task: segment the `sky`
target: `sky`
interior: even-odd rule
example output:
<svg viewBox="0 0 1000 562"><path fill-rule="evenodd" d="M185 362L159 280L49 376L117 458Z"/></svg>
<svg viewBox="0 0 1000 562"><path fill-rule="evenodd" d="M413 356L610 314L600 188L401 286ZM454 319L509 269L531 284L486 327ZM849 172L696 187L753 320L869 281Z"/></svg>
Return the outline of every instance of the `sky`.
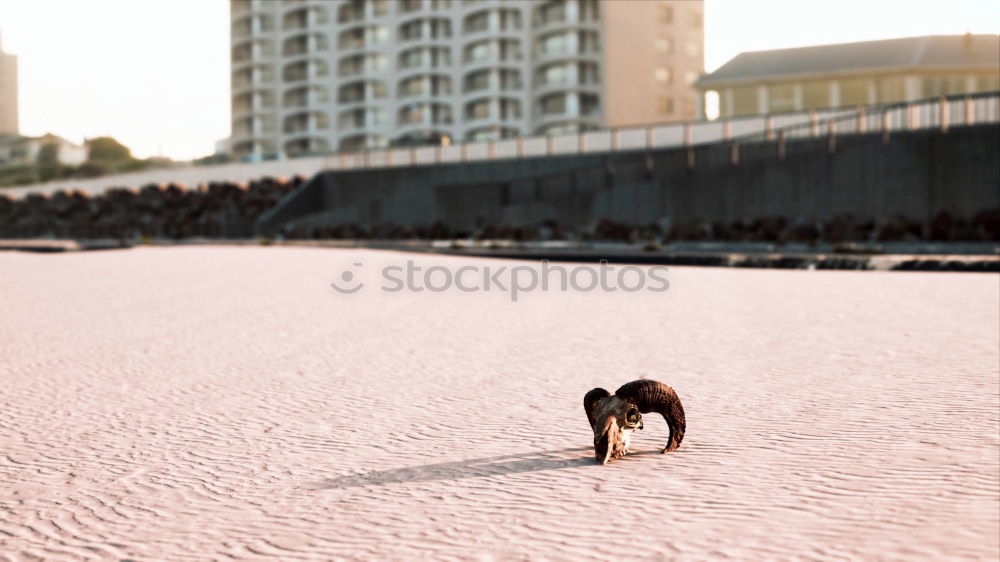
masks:
<svg viewBox="0 0 1000 562"><path fill-rule="evenodd" d="M229 82L229 17L227 0L0 0L0 39L4 51L19 56L20 133L33 136L51 132L75 142L108 134L130 147L138 158L161 155L181 160L212 154L216 142L230 133ZM907 0L707 0L705 10L705 42L706 70L710 72L740 52L799 46L934 34L1000 33L1000 0L913 1Z"/></svg>

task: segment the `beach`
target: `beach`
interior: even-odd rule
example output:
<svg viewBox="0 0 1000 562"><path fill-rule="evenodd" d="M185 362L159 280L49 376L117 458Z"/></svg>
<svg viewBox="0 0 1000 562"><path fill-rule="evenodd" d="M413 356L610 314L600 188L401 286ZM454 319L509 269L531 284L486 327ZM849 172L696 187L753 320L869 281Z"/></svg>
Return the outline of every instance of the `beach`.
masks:
<svg viewBox="0 0 1000 562"><path fill-rule="evenodd" d="M510 267L531 262L355 249L202 246L46 254L0 253L0 560L221 559L466 560L709 559L997 559L1000 548L1000 276L989 273L813 271L670 267L668 291L524 291L515 302L503 291L382 291L379 271L412 260L427 267ZM669 432L652 413L632 439L634 453L604 466L596 463L582 396L593 387L614 388L637 378L654 378L674 387L687 410L687 432L679 449L661 456ZM364 289L349 295L333 289L348 270Z"/></svg>

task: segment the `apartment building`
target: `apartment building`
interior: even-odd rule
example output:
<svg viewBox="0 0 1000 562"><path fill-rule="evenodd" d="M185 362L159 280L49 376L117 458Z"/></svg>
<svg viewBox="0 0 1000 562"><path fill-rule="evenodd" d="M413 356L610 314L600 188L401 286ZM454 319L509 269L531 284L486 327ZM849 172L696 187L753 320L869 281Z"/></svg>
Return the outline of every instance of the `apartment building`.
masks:
<svg viewBox="0 0 1000 562"><path fill-rule="evenodd" d="M713 72L699 79L697 85L702 95L713 91L718 97L718 112L720 117L910 101L946 95L1000 90L1000 35L961 35L916 37L741 53Z"/></svg>
<svg viewBox="0 0 1000 562"><path fill-rule="evenodd" d="M17 135L19 130L18 119L18 85L17 56L3 52L0 44L0 136L12 136Z"/></svg>
<svg viewBox="0 0 1000 562"><path fill-rule="evenodd" d="M239 157L286 157L326 151L545 134L693 118L697 113L695 82L703 70L703 5L699 2L653 0L358 0L231 0L232 88L232 152Z"/></svg>

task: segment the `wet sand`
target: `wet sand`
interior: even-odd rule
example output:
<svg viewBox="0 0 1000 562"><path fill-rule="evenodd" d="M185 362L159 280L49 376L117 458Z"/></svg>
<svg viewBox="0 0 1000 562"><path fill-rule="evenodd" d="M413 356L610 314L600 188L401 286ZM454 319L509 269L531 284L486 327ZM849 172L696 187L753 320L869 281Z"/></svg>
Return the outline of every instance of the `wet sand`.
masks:
<svg viewBox="0 0 1000 562"><path fill-rule="evenodd" d="M667 293L528 293L512 304L507 293L378 292L378 269L413 259L424 265L515 265L510 261L372 251L263 247L183 247L50 255L0 253L0 559L214 559L227 558L572 560L581 559L996 559L1000 552L1000 276L993 274L750 270L672 267ZM677 389L687 411L687 433L679 451L659 455L668 433L664 421L647 416L646 428L633 437L634 454L606 466L595 465L581 397L595 385L610 389L640 376L662 380ZM329 287L357 262L366 288L345 296Z"/></svg>

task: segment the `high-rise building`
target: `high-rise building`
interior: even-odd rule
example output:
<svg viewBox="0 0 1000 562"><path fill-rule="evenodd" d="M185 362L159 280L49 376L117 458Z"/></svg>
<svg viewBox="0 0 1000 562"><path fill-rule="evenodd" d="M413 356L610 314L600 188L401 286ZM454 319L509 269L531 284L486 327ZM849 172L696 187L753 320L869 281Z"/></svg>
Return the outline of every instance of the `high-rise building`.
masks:
<svg viewBox="0 0 1000 562"><path fill-rule="evenodd" d="M650 0L350 0L231 0L232 48L232 150L236 156L291 156L332 150L555 133L693 118L697 113L694 83L703 70L703 5L699 2Z"/></svg>
<svg viewBox="0 0 1000 562"><path fill-rule="evenodd" d="M0 44L0 136L18 135L18 84L17 61L16 55L4 53Z"/></svg>

